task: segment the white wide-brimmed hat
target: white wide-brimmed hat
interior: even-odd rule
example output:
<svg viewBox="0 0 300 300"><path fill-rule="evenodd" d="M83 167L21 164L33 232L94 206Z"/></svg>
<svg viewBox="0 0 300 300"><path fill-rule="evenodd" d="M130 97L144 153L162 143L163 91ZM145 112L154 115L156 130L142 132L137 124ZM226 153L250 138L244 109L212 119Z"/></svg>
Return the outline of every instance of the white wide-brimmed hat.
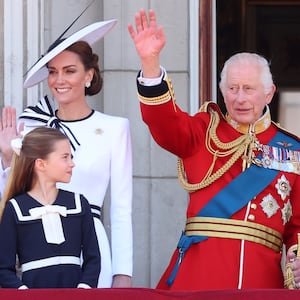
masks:
<svg viewBox="0 0 300 300"><path fill-rule="evenodd" d="M33 86L47 78L48 74L48 70L46 64L57 55L74 43L78 41L84 41L91 45L99 40L109 31L114 27L118 20L114 19L112 20L97 22L89 25L83 28L65 39L57 45L50 50L35 63L32 68L28 71L27 76L24 82L24 87L28 88Z"/></svg>

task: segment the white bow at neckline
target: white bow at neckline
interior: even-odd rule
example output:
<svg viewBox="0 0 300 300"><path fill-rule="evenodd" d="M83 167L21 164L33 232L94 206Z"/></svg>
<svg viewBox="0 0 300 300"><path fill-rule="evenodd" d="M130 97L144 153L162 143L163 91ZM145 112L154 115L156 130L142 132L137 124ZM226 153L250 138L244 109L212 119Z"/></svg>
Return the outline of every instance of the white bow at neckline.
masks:
<svg viewBox="0 0 300 300"><path fill-rule="evenodd" d="M42 217L43 215L51 213L57 213L65 217L66 217L67 213L66 214L67 210L65 206L55 205L44 205L44 206L33 208L29 210L30 215L35 218L37 219Z"/></svg>
<svg viewBox="0 0 300 300"><path fill-rule="evenodd" d="M65 239L61 220L61 216L66 217L67 215L67 211L66 207L57 205L44 205L46 206L37 207L30 209L29 212L33 219L42 219L42 223L45 236L47 243L59 244L64 243Z"/></svg>

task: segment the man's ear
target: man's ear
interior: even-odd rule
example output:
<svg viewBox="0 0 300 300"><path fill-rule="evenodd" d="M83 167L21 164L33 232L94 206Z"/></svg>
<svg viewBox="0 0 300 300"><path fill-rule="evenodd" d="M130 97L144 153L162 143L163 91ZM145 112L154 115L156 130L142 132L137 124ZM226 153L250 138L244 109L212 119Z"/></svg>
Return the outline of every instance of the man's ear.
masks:
<svg viewBox="0 0 300 300"><path fill-rule="evenodd" d="M266 104L269 104L272 100L276 90L276 86L273 84L271 87L271 88L270 92L266 95Z"/></svg>

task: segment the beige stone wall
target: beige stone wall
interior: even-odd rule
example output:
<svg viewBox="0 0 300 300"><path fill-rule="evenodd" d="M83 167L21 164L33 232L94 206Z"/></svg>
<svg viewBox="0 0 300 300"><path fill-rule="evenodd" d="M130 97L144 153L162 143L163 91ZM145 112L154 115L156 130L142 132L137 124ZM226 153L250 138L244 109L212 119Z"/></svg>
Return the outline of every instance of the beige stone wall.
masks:
<svg viewBox="0 0 300 300"><path fill-rule="evenodd" d="M283 90L279 91L279 121L281 125L282 126L292 133L297 135L300 136L300 126L299 122L300 110L300 89L298 90L292 89L294 90Z"/></svg>

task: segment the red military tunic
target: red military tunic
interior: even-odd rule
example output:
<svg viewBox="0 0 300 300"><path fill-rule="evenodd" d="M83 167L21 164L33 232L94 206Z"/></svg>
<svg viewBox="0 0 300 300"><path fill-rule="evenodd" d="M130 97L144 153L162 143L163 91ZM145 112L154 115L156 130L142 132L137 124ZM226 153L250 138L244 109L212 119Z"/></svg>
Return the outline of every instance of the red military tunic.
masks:
<svg viewBox="0 0 300 300"><path fill-rule="evenodd" d="M184 255L172 284L167 284L178 258L178 248L174 252L169 265L156 288L175 290L232 289L239 288L284 288L284 279L281 267L281 251L277 251L257 242L240 239L223 238L210 236L207 240L191 245ZM214 156L208 149L206 139L206 133L211 117L210 112L200 112L193 116L181 111L174 101L174 95L170 82L163 80L161 84L153 87L143 86L138 81L138 90L143 121L147 124L154 139L160 146L176 155L182 160L187 181L192 184L202 182L212 164L214 172L221 168L229 159L231 155L219 157L213 162ZM300 183L298 173L279 171L276 176L263 191L259 193L229 218L264 225L280 233L288 249L297 243L297 234L300 230ZM207 186L189 194L189 203L186 214L187 218L195 217L200 209L206 205L215 194L221 190L242 172L242 158L240 157L222 176ZM220 122L215 131L220 141L228 143L249 132L250 126L242 126L222 116L216 104L212 103L208 106L220 116ZM268 108L263 117L254 124L252 128L253 133L261 144L267 145L280 129L270 121ZM249 178L248 184L255 188L257 178ZM296 144L300 143L297 137L289 136ZM221 200L230 203L232 199L228 198ZM265 172L263 166L259 170ZM280 145L285 145L284 139Z"/></svg>

